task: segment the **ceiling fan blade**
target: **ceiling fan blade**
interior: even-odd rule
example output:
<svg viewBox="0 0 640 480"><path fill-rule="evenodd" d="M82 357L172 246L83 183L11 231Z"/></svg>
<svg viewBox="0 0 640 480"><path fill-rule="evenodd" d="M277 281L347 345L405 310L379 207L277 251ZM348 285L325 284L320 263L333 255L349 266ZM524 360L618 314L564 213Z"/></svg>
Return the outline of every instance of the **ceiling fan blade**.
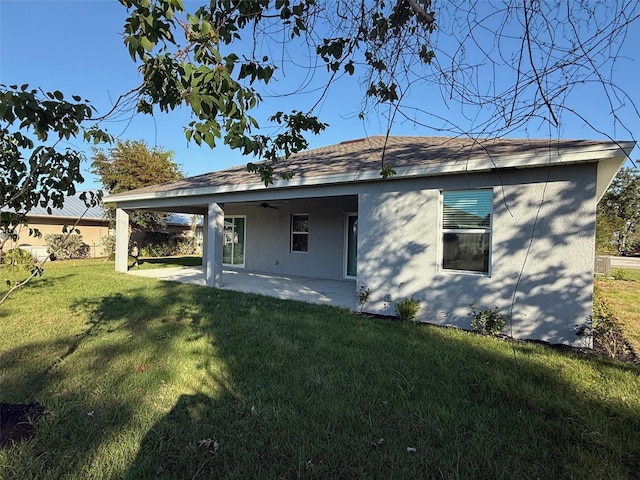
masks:
<svg viewBox="0 0 640 480"><path fill-rule="evenodd" d="M262 202L259 206L266 209L267 208L278 209L281 207L272 205L267 202Z"/></svg>

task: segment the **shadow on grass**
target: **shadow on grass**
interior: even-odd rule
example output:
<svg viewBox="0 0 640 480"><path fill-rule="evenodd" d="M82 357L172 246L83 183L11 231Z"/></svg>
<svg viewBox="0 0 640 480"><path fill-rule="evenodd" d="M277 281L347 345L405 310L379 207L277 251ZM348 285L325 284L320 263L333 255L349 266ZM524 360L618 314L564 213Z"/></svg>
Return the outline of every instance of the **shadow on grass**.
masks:
<svg viewBox="0 0 640 480"><path fill-rule="evenodd" d="M139 258L138 265L131 265L129 269L149 269L187 266L202 266L202 256L179 256L177 257L143 257Z"/></svg>
<svg viewBox="0 0 640 480"><path fill-rule="evenodd" d="M36 397L54 388L53 416L31 444L11 461L23 479L37 476L36 467L52 469L52 476L104 475L114 478L541 478L632 478L640 468L640 421L635 399L609 394L587 382L617 382L638 385L638 368L596 359L565 359L533 346L517 346L517 365L508 345L456 331L365 318L338 309L193 286L157 282L153 286L77 302L75 309L89 314L91 332L66 360L33 385ZM137 433L129 433L155 395L160 396L164 387L180 380L180 374L167 366L168 358L177 355L183 363L192 360L199 377L196 392L185 383L169 411ZM86 470L120 437L130 439L129 451L137 453L112 466L111 474ZM73 361L81 369L74 384L65 386L65 367ZM8 353L29 362L30 356L53 345L30 345L27 354ZM0 383L3 388L22 380L9 374ZM589 371L576 382L573 371L583 365ZM20 454L38 457L36 465L20 461ZM151 369L141 374L133 369L144 362Z"/></svg>
<svg viewBox="0 0 640 480"><path fill-rule="evenodd" d="M507 349L497 350L490 340L473 341L467 334L362 319L327 309L315 308L290 317L266 303L227 321L211 317L195 326L197 332L215 342L230 374L232 386L212 397L203 393L181 397L170 413L153 427L142 442L138 456L127 478L139 478L151 472L195 478L360 478L570 478L633 477L640 467L639 414L622 399L602 401L578 390L561 371L565 367L540 364L539 349L519 348L517 366ZM597 371L637 376L637 370L625 365L581 359L592 364ZM214 360L203 359L202 369L209 370ZM295 310L295 302L282 307Z"/></svg>

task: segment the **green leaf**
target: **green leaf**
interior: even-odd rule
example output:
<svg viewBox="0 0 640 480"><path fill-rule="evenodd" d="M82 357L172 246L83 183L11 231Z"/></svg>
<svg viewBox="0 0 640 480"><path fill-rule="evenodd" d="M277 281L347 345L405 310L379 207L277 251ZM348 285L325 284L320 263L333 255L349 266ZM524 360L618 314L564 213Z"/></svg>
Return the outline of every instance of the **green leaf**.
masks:
<svg viewBox="0 0 640 480"><path fill-rule="evenodd" d="M344 68L345 72L349 74L349 75L353 75L355 70L354 64L353 61L349 61L349 63L345 64Z"/></svg>
<svg viewBox="0 0 640 480"><path fill-rule="evenodd" d="M149 40L146 36L142 36L140 40L142 46L145 50L150 52L153 48L154 47L154 43Z"/></svg>
<svg viewBox="0 0 640 480"><path fill-rule="evenodd" d="M210 148L214 148L215 146L215 138L213 134L209 132L206 132L204 135L204 140Z"/></svg>

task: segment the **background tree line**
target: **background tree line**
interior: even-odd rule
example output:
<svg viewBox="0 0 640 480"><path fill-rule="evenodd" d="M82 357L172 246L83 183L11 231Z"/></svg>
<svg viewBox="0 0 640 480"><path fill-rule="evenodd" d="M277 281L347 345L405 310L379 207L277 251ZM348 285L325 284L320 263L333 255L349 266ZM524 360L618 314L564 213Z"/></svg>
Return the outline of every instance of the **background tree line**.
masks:
<svg viewBox="0 0 640 480"><path fill-rule="evenodd" d="M625 168L618 172L608 189L598 204L597 209L596 244L596 251L601 254L630 254L640 247L640 174L637 168Z"/></svg>

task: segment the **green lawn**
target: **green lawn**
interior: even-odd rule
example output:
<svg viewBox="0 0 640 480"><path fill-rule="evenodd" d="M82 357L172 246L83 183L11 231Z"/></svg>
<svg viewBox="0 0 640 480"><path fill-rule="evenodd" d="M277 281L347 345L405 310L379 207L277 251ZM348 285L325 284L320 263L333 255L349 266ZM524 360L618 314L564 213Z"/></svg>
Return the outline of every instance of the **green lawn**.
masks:
<svg viewBox="0 0 640 480"><path fill-rule="evenodd" d="M40 402L48 408L33 440L0 451L0 479L82 479L343 478L422 479L636 478L640 469L640 367L611 361L561 354L538 345L516 345L455 330L367 318L339 309L117 274L111 262L87 261L48 264L45 274L13 297L0 310L0 402Z"/></svg>
<svg viewBox="0 0 640 480"><path fill-rule="evenodd" d="M621 324L625 339L629 342L635 353L640 356L640 269L617 269L612 272L615 276L615 278L602 279L595 281L604 297L612 308Z"/></svg>

